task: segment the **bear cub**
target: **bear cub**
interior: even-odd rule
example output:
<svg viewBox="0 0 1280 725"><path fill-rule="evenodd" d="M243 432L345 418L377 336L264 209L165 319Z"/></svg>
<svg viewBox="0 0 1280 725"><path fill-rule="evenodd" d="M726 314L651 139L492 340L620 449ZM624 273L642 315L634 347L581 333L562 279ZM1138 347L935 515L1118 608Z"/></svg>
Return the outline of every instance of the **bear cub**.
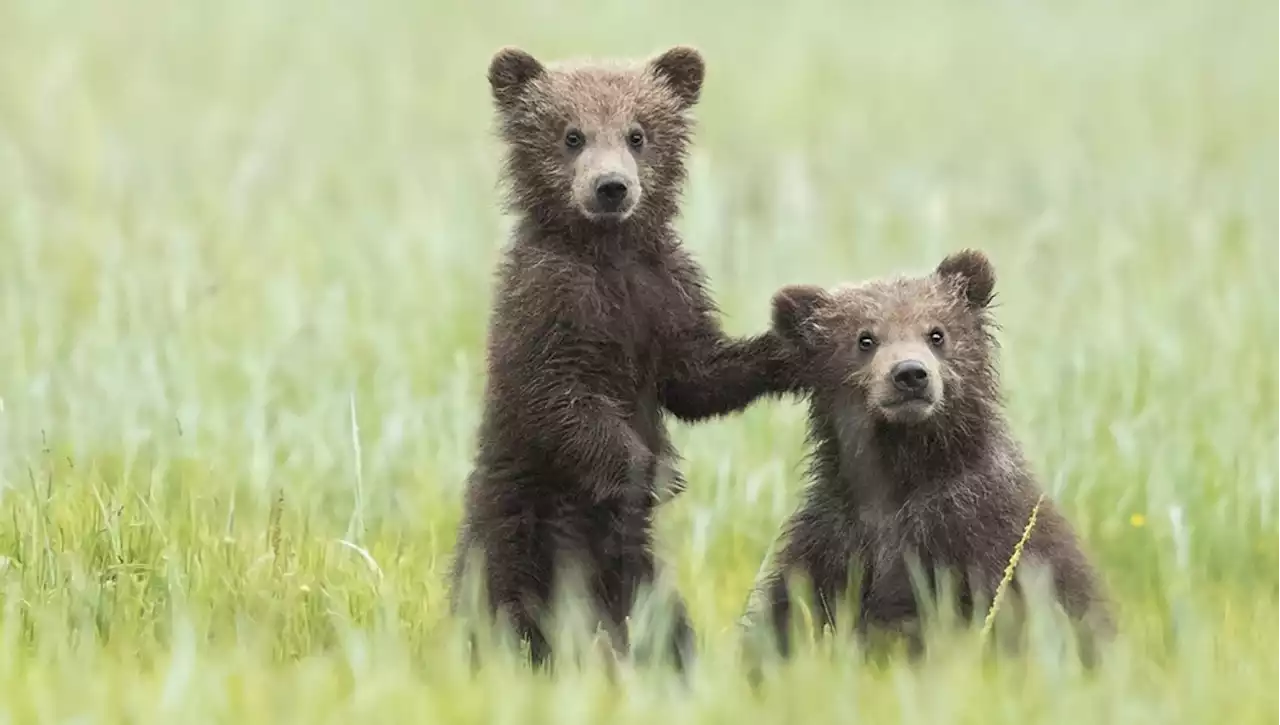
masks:
<svg viewBox="0 0 1280 725"><path fill-rule="evenodd" d="M689 112L699 99L705 65L697 50L677 46L639 65L617 62L544 65L521 49L502 49L491 59L488 78L506 151L505 173L516 230L499 266L487 340L487 376L477 455L468 482L452 572L452 606L457 613L463 580L474 574L488 615L513 628L538 664L551 654L543 621L569 566L594 615L620 654L628 649L626 619L641 589L654 583L657 570L651 533L656 505L681 490L677 456L665 429L665 415L693 422L742 410L762 395L784 391L792 346L770 331L744 340L725 337L700 267L682 247L674 229L691 131ZM673 595L673 634L660 648L680 666L691 652L693 634L678 596Z"/></svg>
<svg viewBox="0 0 1280 725"><path fill-rule="evenodd" d="M804 352L798 376L809 397L810 484L796 513L787 521L776 556L753 593L746 617L747 626L761 625L784 656L789 652L793 593L812 598L817 627L831 625L840 604L856 611L858 635L898 632L919 648L919 614L912 570L924 575L927 589L938 587L937 572L949 575L956 612L967 618L992 598L1041 493L1005 420L998 386L991 306L996 275L984 254L968 249L948 257L928 276L875 280L828 290L802 285L785 287L774 295L774 328ZM1110 635L1113 625L1097 579L1068 522L1046 497L1018 567L1047 571L1059 602L1083 634ZM1081 654L1088 659L1092 638L1085 635Z"/></svg>

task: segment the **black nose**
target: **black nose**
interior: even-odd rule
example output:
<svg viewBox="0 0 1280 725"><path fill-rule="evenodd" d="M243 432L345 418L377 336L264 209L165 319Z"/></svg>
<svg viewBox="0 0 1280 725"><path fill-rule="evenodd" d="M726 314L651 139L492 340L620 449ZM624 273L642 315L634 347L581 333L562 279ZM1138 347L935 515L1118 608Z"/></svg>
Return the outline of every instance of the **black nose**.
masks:
<svg viewBox="0 0 1280 725"><path fill-rule="evenodd" d="M601 208L607 211L615 211L619 209L629 193L627 183L619 176L610 175L602 178L596 183L596 195Z"/></svg>
<svg viewBox="0 0 1280 725"><path fill-rule="evenodd" d="M927 386L929 374L927 368L917 360L907 360L897 363L892 369L891 374L895 387L906 392L919 392Z"/></svg>

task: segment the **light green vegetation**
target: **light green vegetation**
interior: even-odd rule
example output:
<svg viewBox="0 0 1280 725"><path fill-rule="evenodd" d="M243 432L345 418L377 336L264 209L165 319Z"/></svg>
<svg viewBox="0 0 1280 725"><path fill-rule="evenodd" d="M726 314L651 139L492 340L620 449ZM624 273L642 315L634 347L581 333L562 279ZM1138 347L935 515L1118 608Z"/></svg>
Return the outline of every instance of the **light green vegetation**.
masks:
<svg viewBox="0 0 1280 725"><path fill-rule="evenodd" d="M1263 0L1050 3L796 0L768 9L723 0L628 3L81 2L6 0L0 13L0 722L260 723L480 721L570 723L712 722L1243 723L1277 720L1277 6ZM478 419L490 269L505 238L485 66L498 45L519 44L545 59L584 54L642 56L682 41L701 47L709 66L682 225L735 334L763 329L774 288L931 269L948 250L978 245L996 262L1008 413L1047 489L1076 525L1116 598L1123 636L1097 676L1034 646L1024 657L981 664L970 641L942 647L926 662L861 664L850 647L829 641L806 650L753 697L737 665L735 624L759 565L800 487L804 408L794 400L760 403L741 416L676 431L691 489L661 514L660 543L695 617L703 655L686 692L660 673L633 672L612 688L597 668L538 677L502 659L472 678L446 614L444 580Z"/></svg>

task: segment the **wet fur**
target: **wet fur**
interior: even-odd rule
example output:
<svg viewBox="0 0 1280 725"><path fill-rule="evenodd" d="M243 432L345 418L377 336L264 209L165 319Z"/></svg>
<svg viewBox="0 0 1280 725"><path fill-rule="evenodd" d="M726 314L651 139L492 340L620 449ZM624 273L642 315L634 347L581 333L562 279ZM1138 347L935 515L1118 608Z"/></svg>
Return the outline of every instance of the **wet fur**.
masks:
<svg viewBox="0 0 1280 725"><path fill-rule="evenodd" d="M520 50L500 50L491 64L490 79L507 156L505 168L510 208L519 221L499 269L487 343L487 380L474 469L469 480L452 575L455 612L471 552L480 553L480 577L490 614L499 614L530 647L533 660L542 664L551 653L542 622L568 563L578 568L595 612L619 651L628 649L625 619L640 589L654 581L658 566L651 547L655 506L682 489L676 454L664 427L667 413L691 422L742 410L760 396L785 389L787 345L771 333L731 340L722 330L701 269L681 246L671 224L677 211L690 132L689 108L696 102L702 79L702 59L691 49L677 48L644 64L589 63L547 68ZM617 141L638 120L649 142L633 166L642 187L638 204L625 219L602 221L586 215L573 194L578 174L591 173L563 150L566 126L590 128L593 140ZM669 653L679 665L691 654L693 634L677 597Z"/></svg>
<svg viewBox="0 0 1280 725"><path fill-rule="evenodd" d="M946 259L933 274L924 277L878 280L828 291L800 286L785 288L775 296L775 327L810 351L800 376L809 394L810 484L798 509L786 525L776 557L758 583L746 619L750 627L761 625L784 654L791 650L792 594L811 596L818 627L830 626L841 604L851 604L858 615L857 630L864 635L877 630L919 634L919 609L907 562L918 563L925 576L944 570L959 580L954 603L962 616L971 617L976 603L990 601L1041 492L1006 424L999 393L990 310L995 276L982 254L968 250ZM930 372L942 378L944 392L931 417L910 426L889 422L878 406L883 397L873 371L884 370L855 346L859 333L870 328L901 342L937 326L946 332L947 347L939 350ZM1022 561L1049 568L1055 591L1066 612L1081 624L1086 647L1094 636L1108 637L1114 626L1095 575L1069 524L1049 499L1044 500Z"/></svg>

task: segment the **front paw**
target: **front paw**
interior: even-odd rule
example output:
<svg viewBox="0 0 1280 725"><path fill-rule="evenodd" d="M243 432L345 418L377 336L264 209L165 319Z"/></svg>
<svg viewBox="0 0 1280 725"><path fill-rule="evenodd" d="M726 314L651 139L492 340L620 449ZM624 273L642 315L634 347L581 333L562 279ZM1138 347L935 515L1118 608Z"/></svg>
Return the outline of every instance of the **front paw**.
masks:
<svg viewBox="0 0 1280 725"><path fill-rule="evenodd" d="M687 483L681 471L675 467L674 462L664 459L657 464L657 473L653 486L654 497L658 506L675 498L686 490Z"/></svg>
<svg viewBox="0 0 1280 725"><path fill-rule="evenodd" d="M621 469L610 475L601 478L591 490L596 502L615 501L622 499L638 499L649 495L656 471L657 457L640 442L636 440L630 442L621 462Z"/></svg>
<svg viewBox="0 0 1280 725"><path fill-rule="evenodd" d="M632 449L627 481L627 494L632 497L636 497L639 493L650 491L657 476L660 464L656 456L642 445L637 445Z"/></svg>
<svg viewBox="0 0 1280 725"><path fill-rule="evenodd" d="M815 350L775 331L767 333L771 339L770 371L769 376L773 389L780 392L797 392L807 389L806 382L818 356Z"/></svg>

